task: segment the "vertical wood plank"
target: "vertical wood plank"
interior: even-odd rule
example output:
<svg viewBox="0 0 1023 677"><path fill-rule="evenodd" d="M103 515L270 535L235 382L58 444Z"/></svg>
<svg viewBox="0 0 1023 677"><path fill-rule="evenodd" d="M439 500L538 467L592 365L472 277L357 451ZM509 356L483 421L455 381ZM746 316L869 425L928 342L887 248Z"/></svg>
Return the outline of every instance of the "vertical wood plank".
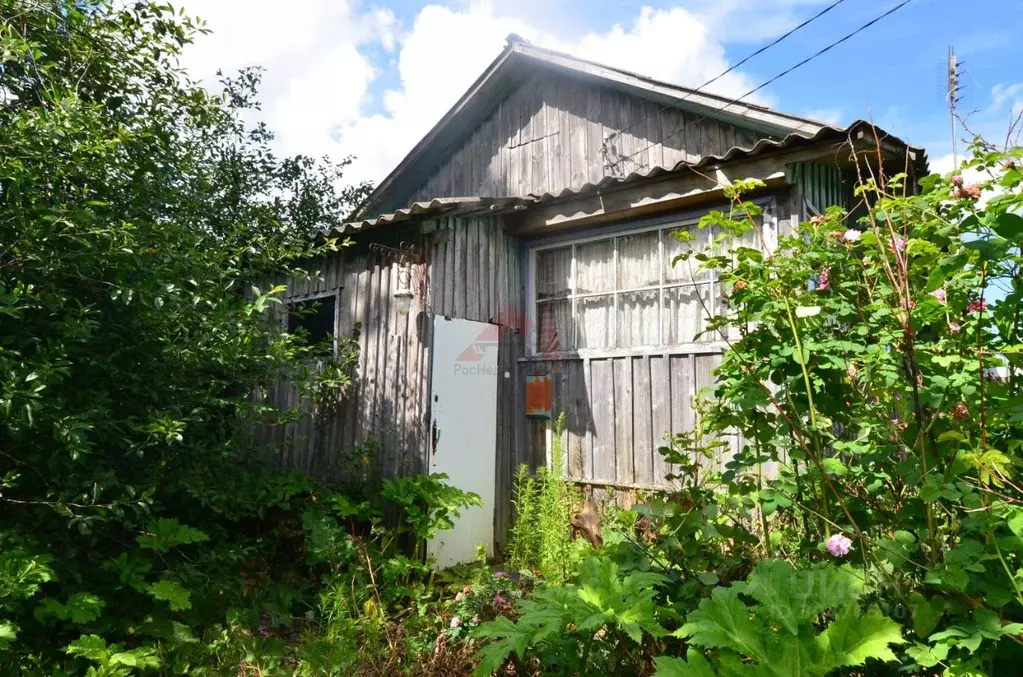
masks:
<svg viewBox="0 0 1023 677"><path fill-rule="evenodd" d="M379 328L381 271L379 257L373 256L368 259L365 286L366 292L364 332L362 356L362 375L360 392L361 412L359 427L358 444L363 445L376 434L374 415L374 406L376 386L376 359Z"/></svg>
<svg viewBox="0 0 1023 677"><path fill-rule="evenodd" d="M669 355L659 355L649 357L651 388L651 411L653 442L655 446L663 444L665 436L671 432L671 396L669 362ZM654 483L661 484L665 483L664 477L669 471L668 467L663 458L660 454L654 454L653 479Z"/></svg>
<svg viewBox="0 0 1023 677"><path fill-rule="evenodd" d="M635 483L650 484L654 482L653 471L655 444L653 437L651 390L650 356L631 358L633 365L633 453Z"/></svg>
<svg viewBox="0 0 1023 677"><path fill-rule="evenodd" d="M583 376L583 362L579 360L572 360L561 364L565 374L565 425L568 436L566 447L568 454L568 469L570 478L586 479L590 477L589 466L589 450L587 446L589 425L589 395L586 391L586 380Z"/></svg>
<svg viewBox="0 0 1023 677"><path fill-rule="evenodd" d="M468 218L461 221L464 225L466 234L465 285L466 307L463 317L467 319L477 321L481 320L480 311L480 291L479 284L481 268L480 263L480 233L479 224L480 218Z"/></svg>
<svg viewBox="0 0 1023 677"><path fill-rule="evenodd" d="M615 399L613 368L611 360L599 359L590 362L592 388L590 392L594 432L593 437L594 479L614 482L616 478L615 431Z"/></svg>
<svg viewBox="0 0 1023 677"><path fill-rule="evenodd" d="M448 235L447 239L444 280L445 316L454 316L457 312L455 305L456 291L458 287L458 282L456 278L456 261L458 233L457 220L453 218L445 218Z"/></svg>
<svg viewBox="0 0 1023 677"><path fill-rule="evenodd" d="M633 436L634 423L633 400L633 361L630 356L612 360L615 398L615 430L616 478L618 483L629 484L635 482L634 457L635 450Z"/></svg>
<svg viewBox="0 0 1023 677"><path fill-rule="evenodd" d="M391 300L392 265L389 261L381 266L381 278L378 302L379 314L377 340L377 351L376 386L374 396L374 430L378 436L381 444L381 457L384 462L385 476L393 476L392 453L394 449L393 436L393 406L392 389L393 351L391 325L393 312Z"/></svg>
<svg viewBox="0 0 1023 677"><path fill-rule="evenodd" d="M435 313L442 316L446 314L446 300L444 292L446 261L446 254L450 232L444 227L445 221L437 220L437 228L428 248L429 253L428 274L431 292L428 303Z"/></svg>

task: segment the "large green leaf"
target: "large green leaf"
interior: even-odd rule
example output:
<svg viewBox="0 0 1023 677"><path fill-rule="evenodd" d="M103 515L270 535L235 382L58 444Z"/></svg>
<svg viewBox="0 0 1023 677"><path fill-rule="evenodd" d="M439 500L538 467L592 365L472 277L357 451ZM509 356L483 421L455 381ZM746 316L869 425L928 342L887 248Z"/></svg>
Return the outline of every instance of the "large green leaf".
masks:
<svg viewBox="0 0 1023 677"><path fill-rule="evenodd" d="M716 588L709 599L703 600L698 609L688 615L686 624L675 634L687 639L690 644L710 648L727 648L760 662L767 660L767 653L762 640L764 628L752 619L749 607L740 599L738 589L734 586L729 588Z"/></svg>
<svg viewBox="0 0 1023 677"><path fill-rule="evenodd" d="M875 659L886 662L895 661L896 657L890 647L905 643L899 624L883 615L876 607L872 608L865 614L860 616L855 605L847 606L818 638L818 643L823 653L823 666L828 670L840 667L863 665L869 659Z"/></svg>
<svg viewBox="0 0 1023 677"><path fill-rule="evenodd" d="M150 585L147 590L150 595L159 600L167 602L169 607L175 611L183 611L191 608L190 596L190 592L175 581L165 579Z"/></svg>
<svg viewBox="0 0 1023 677"><path fill-rule="evenodd" d="M685 659L670 657L661 657L655 658L656 671L654 677L717 677L714 669L700 651L690 648Z"/></svg>

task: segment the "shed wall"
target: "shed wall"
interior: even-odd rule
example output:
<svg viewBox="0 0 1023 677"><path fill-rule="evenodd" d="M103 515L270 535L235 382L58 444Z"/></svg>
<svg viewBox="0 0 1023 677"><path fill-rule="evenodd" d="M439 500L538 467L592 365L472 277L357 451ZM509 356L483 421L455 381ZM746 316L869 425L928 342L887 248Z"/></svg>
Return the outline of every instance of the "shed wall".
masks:
<svg viewBox="0 0 1023 677"><path fill-rule="evenodd" d="M653 350L614 350L605 354L525 355L525 243L506 235L497 216L442 218L423 225L424 262L415 269L413 287L416 293L413 310L403 318L393 308L392 264L381 256L367 253L318 263L322 279L289 285L289 298L335 290L340 292L339 331L346 336L360 323L360 361L354 394L327 416L309 416L264 434L264 443L279 445L286 464L321 476L344 471L366 446L375 449L383 476L425 471L430 450L430 318L435 314L493 323L500 329L479 342L497 344L499 358L496 535L502 543L511 521L511 490L515 467L524 462L534 468L547 461L550 420L525 416L525 384L527 375L551 376L554 414L565 412L564 447L568 454L567 472L571 479L600 493L612 490L631 492L664 486L669 469L657 451L667 433L689 429L694 421L693 396L713 384L712 371L721 360L721 345L696 344ZM776 196L770 211L780 233L788 232L799 218L804 205L799 187ZM294 387L282 383L268 396L281 407L296 404ZM472 412L466 412L466 425L472 425Z"/></svg>
<svg viewBox="0 0 1023 677"><path fill-rule="evenodd" d="M309 264L313 280L287 280L286 302L333 292L338 294L337 333L349 337L359 325L359 363L352 392L341 402L316 405L301 398L294 384L282 381L263 396L280 409L300 407L302 414L294 422L258 431L256 443L279 450L283 464L329 479L351 478L353 473L391 476L425 471L430 450L430 360L432 316L436 314L498 324L501 330L480 340L494 343L499 351L498 434L498 519L506 523L511 471L519 461L516 419L522 386L517 362L523 353L522 329L522 244L504 234L496 216L439 219L423 225L422 261L413 267L412 287L416 295L411 312L403 317L394 308L395 264L385 255L372 252L363 243L354 254L351 250Z"/></svg>

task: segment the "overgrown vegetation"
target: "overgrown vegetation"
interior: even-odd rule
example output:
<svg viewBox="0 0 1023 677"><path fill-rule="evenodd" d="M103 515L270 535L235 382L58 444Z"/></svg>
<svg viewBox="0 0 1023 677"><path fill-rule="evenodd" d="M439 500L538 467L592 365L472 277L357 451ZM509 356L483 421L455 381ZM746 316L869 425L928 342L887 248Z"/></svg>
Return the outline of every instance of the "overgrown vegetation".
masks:
<svg viewBox="0 0 1023 677"><path fill-rule="evenodd" d="M563 441L564 425L564 413L553 422L550 466L539 467L535 476L530 476L527 465L520 466L516 473L513 495L515 514L509 538L507 557L510 566L515 570L527 570L540 572L546 581L553 584L563 584L572 573L570 527L574 502L578 502L565 478Z"/></svg>
<svg viewBox="0 0 1023 677"><path fill-rule="evenodd" d="M483 648L478 674L488 674L508 657L519 674L650 674L693 677L760 675L902 674L1013 675L1023 655L1023 492L1013 475L1019 464L1023 395L1020 390L1023 216L1023 149L997 150L978 139L969 163L949 176L923 178L917 194L906 175L884 176L875 158L859 157L863 178L856 194L871 206L857 223L836 207L780 237L775 251L765 251L758 204L742 199L756 182L731 185L732 210L707 214L700 225L717 227L720 241L682 256L718 271L727 288L729 311L709 324L719 337L735 337L716 373L719 384L702 403L696 429L673 437L661 452L675 469L676 488L670 495L618 513L605 525L606 545L598 554L606 575L594 577L587 563L565 587L547 588L517 606L517 619L482 625L477 636L497 640ZM624 610L643 630L628 633L617 622ZM629 585L631 572L651 575L642 586ZM632 591L617 604L606 600L613 590ZM755 247L733 245L752 232ZM736 434L743 440L738 454L730 451Z"/></svg>
<svg viewBox="0 0 1023 677"><path fill-rule="evenodd" d="M274 156L267 129L243 125L241 113L255 105L258 70L223 79L224 92L207 94L177 69L177 56L198 30L188 18L158 4L0 1L0 675L235 674L285 672L332 675L377 665L414 666L433 650L396 635L394 620L408 614L425 625L440 623L419 608L435 598L425 563L405 549L449 524L453 514L479 500L429 477L386 483L380 495L340 494L273 464L273 451L252 448L250 430L285 418L251 396L282 377L310 385L308 397L337 401L348 392L356 345L344 338L336 356L283 331L272 310L281 289L261 281L304 275L301 263L336 252L346 243L309 236L339 222L365 194L365 187L342 188L342 163ZM401 513L396 528L385 527L384 509ZM313 354L324 367L315 376L306 370Z"/></svg>
<svg viewBox="0 0 1023 677"><path fill-rule="evenodd" d="M998 150L978 140L967 165L944 177L884 176L875 158L859 156L864 217L856 221L837 208L779 236L776 249L734 245L746 235L761 243L758 205L743 198L759 185L745 181L726 189L733 206L702 219L721 233L718 243L683 256L719 272L730 307L708 330L732 339L693 430L673 435L660 451L673 470L673 488L627 509L605 509L601 539L570 541L576 500L564 476L561 419L555 424L550 468L518 472L508 568L486 561L433 573L422 544L478 500L432 475L331 489L270 463L274 450L253 449L251 429L285 418L251 395L284 375L309 386L308 396L333 407L349 394L356 346L345 336L337 356L284 331L272 312L280 289L259 281L303 275L302 261L335 252L346 243L308 236L342 219L366 188L340 188L344 165L274 157L266 129L245 127L240 114L253 104L258 71L224 80L224 96L206 94L176 69L176 57L197 29L167 6L0 1L0 674L122 676L138 674L275 675L509 674L715 676L927 675L968 676L1016 674L1023 655L1023 492L1017 479L1022 432L1023 149ZM306 368L315 354L324 365L315 375Z"/></svg>

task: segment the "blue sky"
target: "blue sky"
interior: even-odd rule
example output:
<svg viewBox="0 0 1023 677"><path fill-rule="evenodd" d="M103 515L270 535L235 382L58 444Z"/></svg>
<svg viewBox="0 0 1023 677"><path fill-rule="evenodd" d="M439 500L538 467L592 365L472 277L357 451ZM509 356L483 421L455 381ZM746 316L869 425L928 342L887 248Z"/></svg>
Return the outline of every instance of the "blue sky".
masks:
<svg viewBox="0 0 1023 677"><path fill-rule="evenodd" d="M698 85L827 5L832 0L668 0L639 3L622 0L453 0L449 2L330 0L186 0L185 7L205 18L214 34L198 43L185 61L198 75L207 77L216 69L257 63L266 66L264 118L278 133L282 152L359 156L351 178L379 180L430 127L503 47L505 34L515 31L535 43L691 86ZM914 0L894 14L760 92L757 101L779 109L845 123L865 117L910 142L926 147L935 165L946 169L951 134L945 97L947 49L952 44L963 62L961 110L975 131L1003 138L1011 110L1023 106L1023 81L1016 42L1023 33L1023 0L992 0L956 4L948 0ZM846 0L836 8L711 88L733 97L761 83L896 4L896 0Z"/></svg>

